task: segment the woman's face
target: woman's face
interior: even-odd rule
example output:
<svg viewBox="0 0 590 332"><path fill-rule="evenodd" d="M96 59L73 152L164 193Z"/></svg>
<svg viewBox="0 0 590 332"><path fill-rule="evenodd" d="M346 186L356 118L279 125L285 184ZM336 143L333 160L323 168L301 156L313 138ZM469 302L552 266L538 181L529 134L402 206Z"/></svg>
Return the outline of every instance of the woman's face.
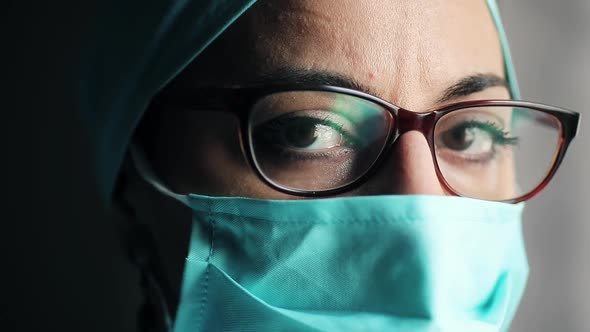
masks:
<svg viewBox="0 0 590 332"><path fill-rule="evenodd" d="M501 48L496 29L484 0L386 0L279 0L273 1L259 1L202 54L171 84L173 89L283 82L303 74L309 77L343 77L363 87L379 97L405 109L423 111L452 102L483 99L506 99L510 96L503 81L504 69ZM150 110L158 113L147 121L141 136L148 157L159 176L176 192L223 196L238 196L280 199L293 199L298 197L279 192L262 182L249 166L240 148L238 123L232 114L216 112L167 112L163 110ZM411 194L446 194L436 175L431 153L423 134L410 131L400 136L375 174L365 183L342 195ZM507 175L500 186L512 191L512 178Z"/></svg>

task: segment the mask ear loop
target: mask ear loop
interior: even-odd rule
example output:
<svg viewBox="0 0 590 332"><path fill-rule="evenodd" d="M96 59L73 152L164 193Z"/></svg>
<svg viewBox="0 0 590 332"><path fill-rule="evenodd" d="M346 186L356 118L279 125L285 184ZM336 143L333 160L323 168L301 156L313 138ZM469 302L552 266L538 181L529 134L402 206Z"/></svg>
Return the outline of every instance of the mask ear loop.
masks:
<svg viewBox="0 0 590 332"><path fill-rule="evenodd" d="M504 65L506 80L509 86L511 97L512 99L517 100L521 99L521 94L513 61L507 36L501 17L499 8L496 0L486 0L487 5L497 30L502 49L504 61Z"/></svg>
<svg viewBox="0 0 590 332"><path fill-rule="evenodd" d="M123 246L130 262L139 269L144 298L138 316L138 330L146 332L164 331L172 332L173 322L169 303L175 303L170 286L165 276L160 257L157 253L157 246L154 238L147 226L139 222L133 209L123 195L125 179L121 177L114 193L114 200L118 210L128 222L123 233Z"/></svg>

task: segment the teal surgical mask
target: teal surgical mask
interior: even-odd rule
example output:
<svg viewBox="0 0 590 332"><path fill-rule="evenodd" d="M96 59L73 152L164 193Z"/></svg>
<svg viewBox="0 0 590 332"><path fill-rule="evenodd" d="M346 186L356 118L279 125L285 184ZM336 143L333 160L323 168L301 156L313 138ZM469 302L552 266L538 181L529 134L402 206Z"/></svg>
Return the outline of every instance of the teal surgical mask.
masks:
<svg viewBox="0 0 590 332"><path fill-rule="evenodd" d="M134 151L134 160L141 174L159 190L189 206L193 211L191 236L174 331L426 331L479 332L506 331L524 291L528 270L521 229L522 204L516 205L445 196L380 196L288 201L175 194L166 189L149 170L140 154Z"/></svg>

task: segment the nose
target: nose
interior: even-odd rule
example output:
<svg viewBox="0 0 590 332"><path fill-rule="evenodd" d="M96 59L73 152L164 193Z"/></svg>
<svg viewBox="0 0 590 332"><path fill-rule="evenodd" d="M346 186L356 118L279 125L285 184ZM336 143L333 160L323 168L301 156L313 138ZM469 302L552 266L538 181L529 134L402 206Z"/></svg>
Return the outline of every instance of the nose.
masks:
<svg viewBox="0 0 590 332"><path fill-rule="evenodd" d="M367 189L371 190L373 194L408 194L445 195L445 191L442 186L437 176L434 163L430 149L424 136L420 133L416 131L408 131L400 136L396 141L385 157L386 158L370 181L371 183Z"/></svg>

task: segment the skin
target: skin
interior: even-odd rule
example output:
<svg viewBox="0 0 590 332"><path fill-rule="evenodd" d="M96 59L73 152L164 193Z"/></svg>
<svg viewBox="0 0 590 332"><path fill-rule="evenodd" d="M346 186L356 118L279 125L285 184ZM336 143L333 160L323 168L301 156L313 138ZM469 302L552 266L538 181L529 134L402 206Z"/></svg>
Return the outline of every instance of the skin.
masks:
<svg viewBox="0 0 590 332"><path fill-rule="evenodd" d="M279 0L258 2L183 72L172 84L171 89L197 88L201 86L224 86L254 82L261 76L287 66L305 70L327 71L348 76L371 88L378 97L409 110L422 111L439 107L445 103L481 99L509 99L506 87L493 87L470 95L441 102L441 97L447 89L465 77L480 73L489 73L504 78L502 52L495 26L484 0L414 0L410 1L346 0ZM158 175L173 191L180 193L195 193L218 196L240 196L273 199L301 199L277 191L262 182L249 167L241 151L236 120L231 114L207 112L160 112L144 121L140 130L141 140L148 159ZM398 139L383 164L369 180L360 186L339 196L391 194L419 194L448 195L439 182L427 142L421 132L409 131ZM138 217L153 224L163 253L173 286L177 293L191 225L174 227L160 220L190 220L190 213L185 210L179 212L176 206L137 181L130 187L130 199L140 212ZM511 189L512 179L507 176L505 186Z"/></svg>
<svg viewBox="0 0 590 332"><path fill-rule="evenodd" d="M439 99L445 90L464 77L479 73L491 73L503 77L503 63L497 33L484 1L457 0L451 1L335 1L300 1L263 2L256 5L185 71L174 83L174 89L196 88L200 86L223 86L253 82L260 76L286 66L310 70L328 71L348 76L369 87L381 98L407 109L421 111L440 106ZM173 114L169 112L157 120L159 128L150 132L146 149L155 168L166 183L176 192L224 196L239 196L280 199L294 199L298 198L277 191L262 183L248 166L240 150L237 125L234 119L226 115L197 112L190 114ZM362 186L344 195L401 194L445 194L436 175L429 149L423 136L416 132L408 132L399 139L393 152L376 176ZM506 88L493 88L461 99L508 99Z"/></svg>

